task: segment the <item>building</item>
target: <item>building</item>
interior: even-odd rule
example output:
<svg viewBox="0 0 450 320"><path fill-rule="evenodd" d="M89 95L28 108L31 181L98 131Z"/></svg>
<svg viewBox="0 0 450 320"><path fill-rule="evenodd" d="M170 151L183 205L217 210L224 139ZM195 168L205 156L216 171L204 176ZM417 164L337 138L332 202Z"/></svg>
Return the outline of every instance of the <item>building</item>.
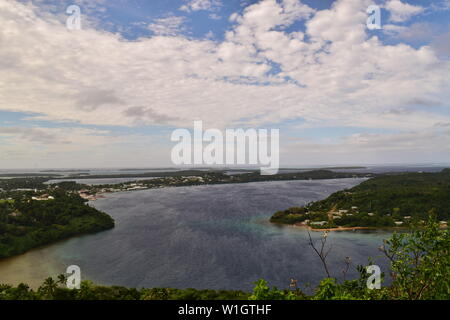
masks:
<svg viewBox="0 0 450 320"><path fill-rule="evenodd" d="M328 222L326 221L319 221L315 222L311 222L310 225L318 225L322 226L326 224Z"/></svg>
<svg viewBox="0 0 450 320"><path fill-rule="evenodd" d="M56 199L52 196L45 194L44 195L38 196L34 196L30 199L38 201L45 201L52 200Z"/></svg>

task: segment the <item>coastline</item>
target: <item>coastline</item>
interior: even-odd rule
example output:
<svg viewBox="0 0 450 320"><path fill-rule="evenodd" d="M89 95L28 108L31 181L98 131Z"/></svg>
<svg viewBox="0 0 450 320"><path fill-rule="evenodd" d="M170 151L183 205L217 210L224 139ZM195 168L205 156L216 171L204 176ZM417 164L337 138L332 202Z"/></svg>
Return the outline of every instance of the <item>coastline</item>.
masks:
<svg viewBox="0 0 450 320"><path fill-rule="evenodd" d="M326 228L313 228L310 226L298 223L294 224L295 228L296 227L304 228L310 231L320 232L341 231L346 231L365 230L375 230L382 229L384 228L368 227L359 227L361 226L355 227L346 227ZM394 228L396 227L391 227Z"/></svg>
<svg viewBox="0 0 450 320"><path fill-rule="evenodd" d="M405 230L409 230L412 228L404 227L364 227L360 226L352 227L347 227L325 228L313 228L310 226L301 223L298 223L291 225L297 228L302 228L306 229L310 231L321 232L342 231L346 231L367 230L383 230L390 231ZM438 228L442 229L446 229L449 227L441 226ZM287 225L285 224L280 224L283 225Z"/></svg>
<svg viewBox="0 0 450 320"><path fill-rule="evenodd" d="M79 193L81 197L89 201L95 201L99 199L104 198L111 194L138 191L169 188L190 187L206 186L219 185L243 184L254 183L277 182L296 181L301 181L305 182L314 181L333 180L350 179L357 179L368 180L364 177L346 177L344 178L334 178L314 179L310 180L304 179L297 179L275 180L267 180L243 181L235 182L225 181L214 183L201 183L197 184L175 185L168 185L152 187L144 187L128 189L117 190L111 191L98 191L88 196L84 196Z"/></svg>
<svg viewBox="0 0 450 320"><path fill-rule="evenodd" d="M310 226L308 226L300 224L294 224L295 227L304 228L310 230L308 231L321 232L342 231L346 231L367 230L405 230L409 228L401 227L386 227L382 228L372 227L363 227L359 226L355 227L346 227L326 228L313 228Z"/></svg>

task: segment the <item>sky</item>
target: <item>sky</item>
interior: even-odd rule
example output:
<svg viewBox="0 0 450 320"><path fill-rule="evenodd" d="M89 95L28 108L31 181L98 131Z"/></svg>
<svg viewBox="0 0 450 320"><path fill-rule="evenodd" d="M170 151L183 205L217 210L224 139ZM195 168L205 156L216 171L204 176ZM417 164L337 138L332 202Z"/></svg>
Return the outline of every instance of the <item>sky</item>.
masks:
<svg viewBox="0 0 450 320"><path fill-rule="evenodd" d="M57 0L23 1L1 0L0 5L0 168L146 167L171 166L171 133L178 128L192 128L194 120L202 120L205 128L275 128L280 130L280 160L282 166L417 163L450 163L450 0L300 0ZM370 4L381 7L381 29L368 30L366 23ZM81 28L73 30L66 26L70 15L66 11L71 4L80 7Z"/></svg>

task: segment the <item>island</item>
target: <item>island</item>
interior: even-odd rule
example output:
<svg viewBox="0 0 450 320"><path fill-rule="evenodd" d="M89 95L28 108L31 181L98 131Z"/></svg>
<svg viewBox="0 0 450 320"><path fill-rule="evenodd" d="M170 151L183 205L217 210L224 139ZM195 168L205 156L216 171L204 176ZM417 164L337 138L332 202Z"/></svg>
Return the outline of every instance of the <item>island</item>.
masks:
<svg viewBox="0 0 450 320"><path fill-rule="evenodd" d="M63 182L53 184L54 187L58 187L70 190L78 190L80 195L84 198L90 200L94 200L106 193L118 192L170 187L195 186L203 185L243 183L276 181L334 179L349 178L367 178L375 176L370 173L359 173L337 172L330 170L318 169L309 171L297 171L286 173L280 173L273 175L261 175L258 170L247 170L246 172L236 171L236 174L228 174L226 170L187 170L171 172L153 172L134 175L116 175L108 176L102 175L77 177L77 181L81 182L85 179L126 178L132 178L137 180L114 184L105 184L92 186L68 181L63 181L65 178L52 179L55 181L62 180Z"/></svg>
<svg viewBox="0 0 450 320"><path fill-rule="evenodd" d="M350 189L335 192L326 199L309 203L302 207L294 207L274 213L269 220L273 223L285 224L306 227L312 230L322 231L327 230L338 230L378 228L406 228L424 223L430 214L435 215L442 227L447 227L450 214L450 169L445 169L440 172L434 173L387 173L377 175Z"/></svg>

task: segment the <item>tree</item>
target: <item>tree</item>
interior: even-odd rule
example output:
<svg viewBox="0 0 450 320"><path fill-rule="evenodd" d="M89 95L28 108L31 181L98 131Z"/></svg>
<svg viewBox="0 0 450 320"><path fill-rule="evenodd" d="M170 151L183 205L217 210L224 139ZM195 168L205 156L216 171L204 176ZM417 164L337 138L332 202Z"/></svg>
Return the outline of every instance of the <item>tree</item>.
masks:
<svg viewBox="0 0 450 320"><path fill-rule="evenodd" d="M450 295L450 234L448 230L443 230L439 229L439 223L436 221L434 212L430 211L428 220L425 228L421 228L417 227L412 231L408 233L396 233L379 248L391 262L391 274L393 281L391 288L392 297L396 299L408 299L412 300L423 299L448 299Z"/></svg>
<svg viewBox="0 0 450 320"><path fill-rule="evenodd" d="M279 290L275 287L270 289L267 282L263 279L259 279L255 284L254 288L253 293L249 298L249 300L296 300L296 295L291 291L285 291Z"/></svg>
<svg viewBox="0 0 450 320"><path fill-rule="evenodd" d="M328 278L331 278L329 270L327 264L326 259L328 255L332 248L331 245L327 250L326 248L326 244L328 235L328 231L325 231L322 236L320 240L320 246L319 250L315 245L311 237L311 235L309 231L308 232L309 240L309 244L313 249L316 253L320 259L324 268Z"/></svg>

